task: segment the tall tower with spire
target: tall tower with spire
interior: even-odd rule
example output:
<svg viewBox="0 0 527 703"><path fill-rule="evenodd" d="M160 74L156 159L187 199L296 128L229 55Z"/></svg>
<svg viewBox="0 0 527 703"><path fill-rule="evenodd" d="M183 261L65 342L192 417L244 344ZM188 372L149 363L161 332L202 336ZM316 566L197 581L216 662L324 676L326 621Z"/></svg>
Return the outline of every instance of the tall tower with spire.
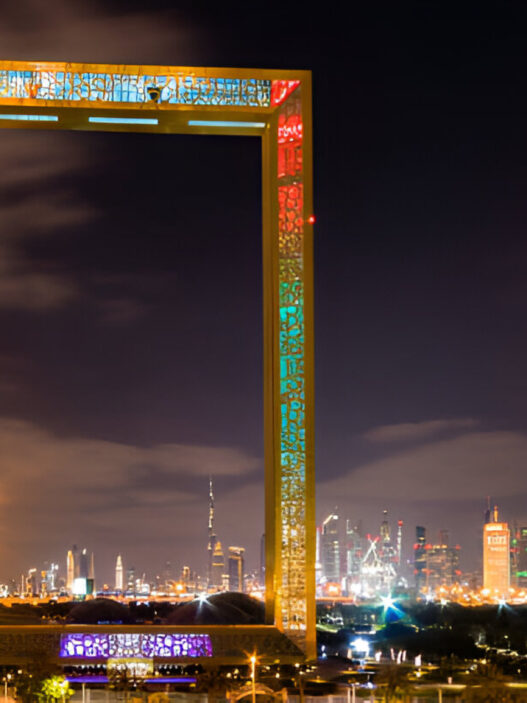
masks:
<svg viewBox="0 0 527 703"><path fill-rule="evenodd" d="M212 569L214 552L217 541L217 537L214 530L214 499L212 477L209 477L209 503L208 526L207 569L207 585L210 586L213 580L213 571Z"/></svg>
<svg viewBox="0 0 527 703"><path fill-rule="evenodd" d="M123 592L124 588L123 568L123 564L121 555L119 554L116 559L115 576L115 590L118 592Z"/></svg>

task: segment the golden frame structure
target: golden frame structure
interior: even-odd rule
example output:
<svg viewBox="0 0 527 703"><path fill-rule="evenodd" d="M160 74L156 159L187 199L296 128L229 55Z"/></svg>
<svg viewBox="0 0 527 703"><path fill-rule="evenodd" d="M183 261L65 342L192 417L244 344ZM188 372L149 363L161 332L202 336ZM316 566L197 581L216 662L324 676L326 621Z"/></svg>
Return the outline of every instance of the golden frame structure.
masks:
<svg viewBox="0 0 527 703"><path fill-rule="evenodd" d="M264 382L264 414L266 550L266 621L281 629L301 646L308 658L316 657L315 599L314 385L312 133L311 73L307 71L137 66L0 61L0 127L16 128L258 136L262 142Z"/></svg>

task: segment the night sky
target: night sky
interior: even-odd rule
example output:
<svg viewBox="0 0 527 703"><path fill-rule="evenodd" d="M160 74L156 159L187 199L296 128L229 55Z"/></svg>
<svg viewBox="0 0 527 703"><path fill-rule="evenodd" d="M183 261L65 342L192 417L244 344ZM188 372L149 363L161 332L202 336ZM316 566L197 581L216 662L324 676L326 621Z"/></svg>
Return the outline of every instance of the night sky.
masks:
<svg viewBox="0 0 527 703"><path fill-rule="evenodd" d="M452 542L462 544L465 568L479 567L481 523L487 494L501 506L503 518L527 523L527 337L525 323L527 308L527 11L521 4L501 2L470 16L439 2L349 4L345 16L334 2L300 18L300 4L277 5L227 4L212 10L193 2L99 2L21 0L3 9L0 49L2 59L312 69L314 85L316 244L316 383L318 520L337 505L340 515L377 532L384 508L405 522L405 550L409 556L416 523L427 526L432 541L441 527L451 529ZM6 579L46 560L63 562L72 543L95 550L98 581L111 581L115 555L153 577L169 559L177 572L184 563L205 571L208 474L215 480L218 535L224 546L240 544L248 549L248 566L258 566L258 542L263 529L260 141L256 138L197 137L0 130L0 578Z"/></svg>

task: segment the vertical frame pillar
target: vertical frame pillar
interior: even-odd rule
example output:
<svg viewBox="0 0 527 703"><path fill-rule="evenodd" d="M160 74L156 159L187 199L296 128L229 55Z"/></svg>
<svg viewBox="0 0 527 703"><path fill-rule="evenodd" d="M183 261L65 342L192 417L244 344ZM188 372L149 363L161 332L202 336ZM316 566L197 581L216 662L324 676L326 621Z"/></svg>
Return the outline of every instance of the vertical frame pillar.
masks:
<svg viewBox="0 0 527 703"><path fill-rule="evenodd" d="M313 344L313 250L312 199L311 93L309 81L304 80L275 111L263 139L264 273L264 417L266 477L266 610L268 622L276 624L305 651L308 658L316 657L315 598L314 431Z"/></svg>

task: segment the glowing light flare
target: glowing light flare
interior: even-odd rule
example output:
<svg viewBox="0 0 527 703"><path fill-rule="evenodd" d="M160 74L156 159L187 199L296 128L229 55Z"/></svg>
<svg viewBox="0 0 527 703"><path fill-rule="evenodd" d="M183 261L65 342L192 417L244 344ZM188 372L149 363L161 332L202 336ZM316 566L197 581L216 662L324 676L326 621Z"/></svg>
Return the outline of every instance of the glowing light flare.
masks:
<svg viewBox="0 0 527 703"><path fill-rule="evenodd" d="M358 652L363 654L366 656L368 655L370 648L370 643L366 640L362 638L357 638L351 642L352 648Z"/></svg>

